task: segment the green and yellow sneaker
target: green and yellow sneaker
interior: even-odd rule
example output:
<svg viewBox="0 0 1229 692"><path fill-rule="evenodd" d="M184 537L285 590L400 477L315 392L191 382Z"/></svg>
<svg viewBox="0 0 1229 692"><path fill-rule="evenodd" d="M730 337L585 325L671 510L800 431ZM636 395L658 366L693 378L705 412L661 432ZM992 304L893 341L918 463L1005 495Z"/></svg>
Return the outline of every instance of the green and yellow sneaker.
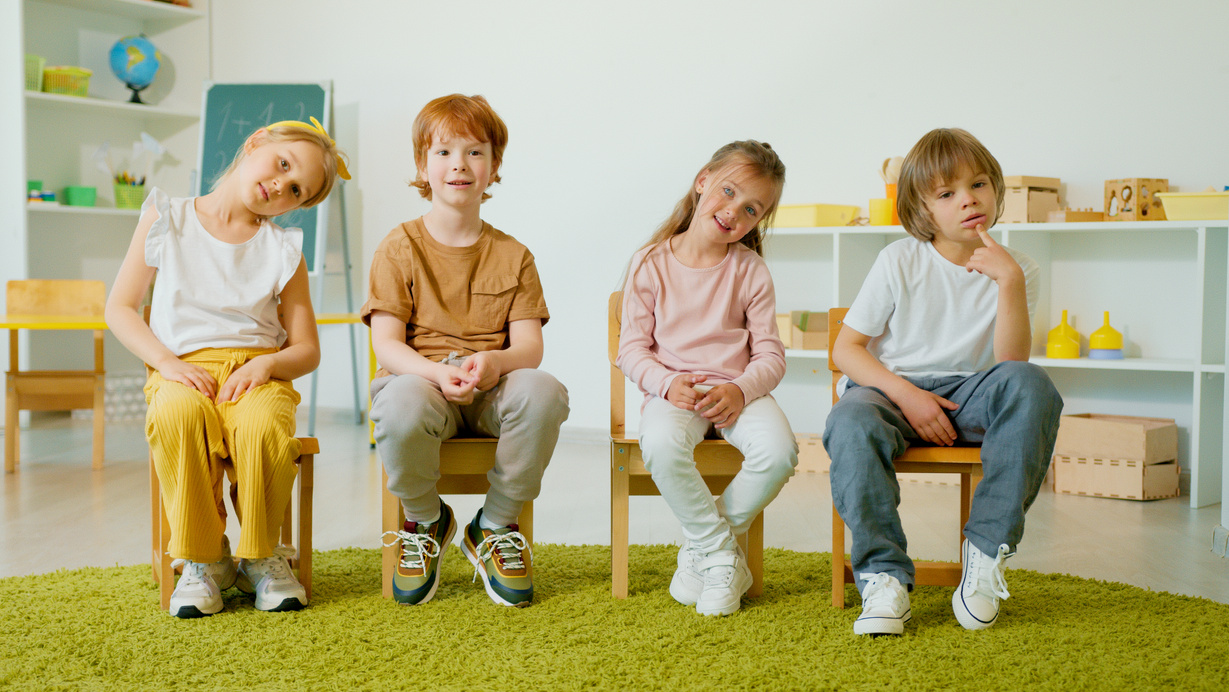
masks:
<svg viewBox="0 0 1229 692"><path fill-rule="evenodd" d="M493 531L482 528L479 523L481 508L466 529L461 550L475 567L475 580L481 573L487 594L496 603L507 606L524 607L530 605L533 597L532 574L532 550L526 537L519 532L516 523Z"/></svg>
<svg viewBox="0 0 1229 692"><path fill-rule="evenodd" d="M402 604L422 604L430 601L436 592L441 575L440 564L455 534L456 522L451 508L441 501L441 514L438 520L429 524L405 521L403 531L387 531L384 536L393 536L392 542L383 544L388 548L400 542L401 557L392 579L393 596L395 601Z"/></svg>

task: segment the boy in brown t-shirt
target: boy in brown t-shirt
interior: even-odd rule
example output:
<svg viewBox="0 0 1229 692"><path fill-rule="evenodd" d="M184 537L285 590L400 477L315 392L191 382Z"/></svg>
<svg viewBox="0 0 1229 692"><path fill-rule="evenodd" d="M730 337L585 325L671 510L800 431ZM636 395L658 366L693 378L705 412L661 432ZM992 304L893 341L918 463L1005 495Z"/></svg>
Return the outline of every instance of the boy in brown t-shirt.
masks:
<svg viewBox="0 0 1229 692"><path fill-rule="evenodd" d="M454 514L437 493L440 443L462 432L499 438L494 468L487 474L491 485L483 506L465 529L461 549L483 576L486 592L498 604L526 607L532 600L532 550L515 523L524 503L535 498L569 409L566 389L550 374L537 369L543 355L542 326L549 318L532 254L520 243L481 220L479 213L489 185L500 180L498 173L508 129L483 97L454 94L430 101L412 125L417 177L412 184L433 206L425 216L395 227L376 250L370 274L370 296L362 311L380 367L370 387L377 449L389 477L388 489L401 500L407 519L398 534L402 555L393 577L393 596L399 603L422 604L433 598L441 574L439 566L458 526Z"/></svg>

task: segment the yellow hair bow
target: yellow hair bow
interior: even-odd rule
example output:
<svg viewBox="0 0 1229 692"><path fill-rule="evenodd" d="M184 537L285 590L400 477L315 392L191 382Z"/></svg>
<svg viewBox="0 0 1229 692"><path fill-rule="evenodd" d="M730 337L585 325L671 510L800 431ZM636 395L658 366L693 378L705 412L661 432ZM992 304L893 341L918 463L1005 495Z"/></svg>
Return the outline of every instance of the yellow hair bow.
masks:
<svg viewBox="0 0 1229 692"><path fill-rule="evenodd" d="M309 116L311 124L291 120L281 121L268 125L267 128L282 127L296 127L316 132L321 135L330 142L330 145L335 145L335 142L321 125L317 119ZM337 166L337 175L344 180L350 180L351 176L344 160L341 156L335 154Z"/></svg>

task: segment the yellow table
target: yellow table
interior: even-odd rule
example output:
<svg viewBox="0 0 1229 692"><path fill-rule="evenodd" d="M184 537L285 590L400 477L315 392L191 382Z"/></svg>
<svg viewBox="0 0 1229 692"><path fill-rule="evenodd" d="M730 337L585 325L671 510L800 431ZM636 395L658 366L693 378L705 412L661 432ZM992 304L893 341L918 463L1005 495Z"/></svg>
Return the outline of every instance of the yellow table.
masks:
<svg viewBox="0 0 1229 692"><path fill-rule="evenodd" d="M354 394L354 408L356 424L361 424L364 420L364 409L360 392L360 382L357 363L357 347L354 341L354 325L362 323L360 315L355 313L317 313L316 318L317 326L324 325L349 324L350 334L351 360ZM308 436L314 436L316 413L317 387L318 370L311 374L311 390L309 402ZM370 355L370 362L375 363L374 355Z"/></svg>
<svg viewBox="0 0 1229 692"><path fill-rule="evenodd" d="M69 410L79 408L92 408L94 412L93 468L101 469L103 464L105 413L104 403L105 377L102 336L107 327L102 315L6 314L0 316L0 328L10 330L9 368L6 379L5 426L5 467L8 474L15 471L19 456L19 410ZM77 330L94 331L95 369L71 371L20 371L18 334L21 329L58 331Z"/></svg>

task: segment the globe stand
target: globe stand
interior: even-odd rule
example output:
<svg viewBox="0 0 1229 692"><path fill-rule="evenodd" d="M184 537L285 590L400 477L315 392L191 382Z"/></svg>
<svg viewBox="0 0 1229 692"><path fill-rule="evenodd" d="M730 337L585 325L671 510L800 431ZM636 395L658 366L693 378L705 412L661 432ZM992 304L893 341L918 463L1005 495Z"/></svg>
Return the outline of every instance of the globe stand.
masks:
<svg viewBox="0 0 1229 692"><path fill-rule="evenodd" d="M131 98L129 99L129 103L135 103L145 105L145 102L140 99L139 93L150 85L136 86L130 83L126 83L126 85L132 92Z"/></svg>

